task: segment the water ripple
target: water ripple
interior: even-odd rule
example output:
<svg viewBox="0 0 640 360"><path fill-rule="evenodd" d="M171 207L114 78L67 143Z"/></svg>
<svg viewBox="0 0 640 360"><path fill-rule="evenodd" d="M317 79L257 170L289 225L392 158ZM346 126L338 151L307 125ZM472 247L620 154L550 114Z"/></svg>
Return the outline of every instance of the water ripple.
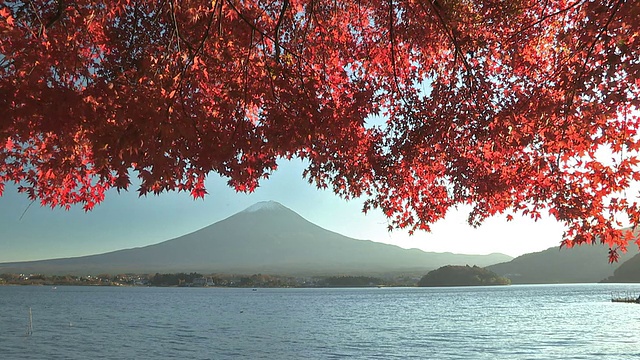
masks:
<svg viewBox="0 0 640 360"><path fill-rule="evenodd" d="M592 285L532 286L513 286L496 288L314 289L261 289L258 295L247 289L101 288L59 287L55 293L43 287L0 287L0 359L352 359L627 359L640 356L636 334L640 332L640 307L634 304L614 304L607 300L611 291L635 290L632 285ZM25 336L29 306L33 314L33 336Z"/></svg>

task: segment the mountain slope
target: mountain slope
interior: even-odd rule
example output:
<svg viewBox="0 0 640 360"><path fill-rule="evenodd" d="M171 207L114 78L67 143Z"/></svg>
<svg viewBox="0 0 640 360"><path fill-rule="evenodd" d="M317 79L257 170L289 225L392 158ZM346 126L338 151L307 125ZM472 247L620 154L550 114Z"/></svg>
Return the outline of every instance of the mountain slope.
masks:
<svg viewBox="0 0 640 360"><path fill-rule="evenodd" d="M618 264L608 264L608 248L601 245L584 245L568 249L555 247L539 252L522 255L508 262L488 266L487 269L508 278L515 284L540 283L585 283L598 282L610 276L619 264L637 254L637 248L621 255Z"/></svg>
<svg viewBox="0 0 640 360"><path fill-rule="evenodd" d="M603 282L622 283L640 283L640 254L638 254L633 257L622 263L620 265L609 278L603 280Z"/></svg>
<svg viewBox="0 0 640 360"><path fill-rule="evenodd" d="M484 266L512 259L505 254L477 255L460 255L448 253L428 253L415 249L406 250L396 246L349 238L322 228L306 220L296 213L276 202L262 202L219 222L189 234L154 245L83 257L29 262L0 264L0 272L36 272L49 274L115 272L176 272L181 271L218 272L302 274L319 273L327 274L350 273L364 273L388 271L427 271L447 264Z"/></svg>

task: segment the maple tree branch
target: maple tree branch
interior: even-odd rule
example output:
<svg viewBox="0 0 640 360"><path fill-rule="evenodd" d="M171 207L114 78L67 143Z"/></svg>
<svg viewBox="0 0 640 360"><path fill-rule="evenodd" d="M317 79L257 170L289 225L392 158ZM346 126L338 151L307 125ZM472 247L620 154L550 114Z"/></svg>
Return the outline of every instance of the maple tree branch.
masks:
<svg viewBox="0 0 640 360"><path fill-rule="evenodd" d="M216 0L214 5L217 6L218 14L218 18L217 27L218 27L217 31L217 35L220 37L222 33L222 18L223 4L223 0ZM215 6L214 8L215 11Z"/></svg>
<svg viewBox="0 0 640 360"><path fill-rule="evenodd" d="M506 40L507 43L512 40L519 35L525 31L540 24L548 19L568 11L574 7L582 4L587 0L580 0L564 8L556 11L556 12L543 16L538 20L524 27L519 30Z"/></svg>
<svg viewBox="0 0 640 360"><path fill-rule="evenodd" d="M613 20L619 9L623 0L616 1L611 13L606 22L595 37L591 45L587 51L583 64L579 72L576 77L575 83L579 83L584 75L587 67L588 62L591 57L596 45L602 36L603 33L606 32L609 26ZM575 97L576 89L575 85L572 89L570 94L567 99L567 116L569 111L573 104Z"/></svg>
<svg viewBox="0 0 640 360"><path fill-rule="evenodd" d="M393 0L389 0L389 25L390 47L390 53L394 82L396 90L399 93L403 103L409 109L411 108L400 86L398 75L395 46L396 48L395 27L394 25L395 21L395 13L394 9Z"/></svg>
<svg viewBox="0 0 640 360"><path fill-rule="evenodd" d="M273 80L273 74L274 72L269 63L265 61L264 65L267 70L268 77L269 81L269 87L271 91L272 96L273 96L277 103L281 103L278 95L277 94ZM265 36L263 34L262 39L262 46L266 48L267 44L266 46Z"/></svg>
<svg viewBox="0 0 640 360"><path fill-rule="evenodd" d="M34 5L30 0L28 3L40 25L40 29L38 31L37 37L42 37L45 31L53 26L57 22L62 18L65 2L62 0L57 1L57 8L56 12L49 20L46 25ZM11 66L15 64L15 59L8 60L4 57L0 61L0 67L7 69ZM31 34L35 35L35 33L31 30Z"/></svg>
<svg viewBox="0 0 640 360"><path fill-rule="evenodd" d="M226 0L227 3L231 8L238 16L242 20L254 30L265 38L268 39L281 48L286 52L290 54L297 59L305 60L301 56L287 47L280 44L279 45L279 41L272 36L267 33L267 32L260 29L256 26L241 12L239 10L232 2L231 0Z"/></svg>
<svg viewBox="0 0 640 360"><path fill-rule="evenodd" d="M57 10L53 17L52 17L46 25L45 28L48 29L56 23L62 17L64 5L64 1L60 0L58 0L57 6Z"/></svg>
<svg viewBox="0 0 640 360"><path fill-rule="evenodd" d="M181 52L180 41L182 38L178 27L175 13L174 0L170 0L169 3L171 19L173 23L174 31L173 33L177 36L178 40L176 42L178 50L178 52Z"/></svg>
<svg viewBox="0 0 640 360"><path fill-rule="evenodd" d="M459 44L454 30L450 29L446 21L442 15L439 10L440 6L436 0L430 0L429 3L431 7L435 13L441 24L447 36L453 44L454 48L454 52L456 56L460 56L462 62L468 74L472 74L471 66L470 65L465 58L464 54L463 54ZM430 13L425 7L423 3L419 1L418 3L425 13L428 14Z"/></svg>
<svg viewBox="0 0 640 360"><path fill-rule="evenodd" d="M179 88L181 96L183 94L184 84L184 75L189 67L194 63L195 58L203 49L206 41L209 37L210 30L213 24L213 21L215 17L215 9L217 5L217 0L212 2L211 12L206 26L205 31L199 43L198 47L194 50L189 46L190 52L188 59L185 63L182 70L181 69Z"/></svg>
<svg viewBox="0 0 640 360"><path fill-rule="evenodd" d="M162 11L160 10L164 8L166 3L171 0L158 0L158 2L156 6L156 9L160 9L159 10L155 12L153 19L152 17L152 22L156 23L155 22L162 16Z"/></svg>
<svg viewBox="0 0 640 360"><path fill-rule="evenodd" d="M209 37L210 31L213 24L213 21L215 17L215 9L218 4L217 0L212 2L211 14L204 33L199 45L195 52L194 57L198 55L197 54L201 52L204 47L206 41Z"/></svg>
<svg viewBox="0 0 640 360"><path fill-rule="evenodd" d="M456 29L449 26L449 25L440 11L441 7L437 2L437 0L430 0L429 2L439 21L445 33L454 46L454 67L459 56L467 75L470 88L481 88L488 94L492 93L491 89L489 89L485 81L477 76L472 67L467 60L458 40L456 33ZM494 107L491 99L485 96L480 99L486 103L489 109ZM426 14L430 14L422 2L417 2ZM454 86L451 82L450 88Z"/></svg>
<svg viewBox="0 0 640 360"><path fill-rule="evenodd" d="M307 38L310 27L311 24L315 17L315 1L317 0L311 0L309 3L308 7L306 10L304 15L306 19L304 29L302 34L302 38Z"/></svg>
<svg viewBox="0 0 640 360"><path fill-rule="evenodd" d="M23 219L24 216L29 209L33 204L34 202L35 204L36 199L33 199L25 209L22 213L19 219L19 221Z"/></svg>
<svg viewBox="0 0 640 360"><path fill-rule="evenodd" d="M244 96L244 100L245 114L246 112L246 108L248 100L249 75L249 63L253 46L255 32L252 28L251 35L251 36L249 44L249 49L248 49L246 58L244 66L244 90L243 88Z"/></svg>
<svg viewBox="0 0 640 360"><path fill-rule="evenodd" d="M400 88L398 80L396 59L395 52L395 42L394 19L394 11L393 0L389 0L389 24L390 46L390 53L392 66L392 70L394 78L395 85L398 92L400 92Z"/></svg>
<svg viewBox="0 0 640 360"><path fill-rule="evenodd" d="M182 68L179 75L180 79L178 86L178 92L184 99L184 93L186 73L188 69L194 62L195 58L203 49L207 39L209 38L210 31L216 14L215 10L218 5L218 1L211 1L211 13L206 25L205 31L196 49L193 49L192 45L183 38L179 33L173 2L171 2L172 17L174 22L175 30L179 37L186 44L189 51L189 55ZM184 114L189 118L191 118L188 114L185 107L184 101L181 101L181 107ZM192 118L192 123L197 134L200 134L199 129L195 126L195 122ZM178 52L180 52L179 41L178 43ZM171 98L175 103L175 96ZM169 110L171 104L169 104L167 110Z"/></svg>
<svg viewBox="0 0 640 360"><path fill-rule="evenodd" d="M188 49L190 54L194 52L193 46L187 39L183 37L183 36L179 30L178 24L176 16L174 1L170 1L169 3L170 5L172 21L173 21L175 33L179 40L177 43L178 48L178 52L181 52L180 41L181 40L186 45Z"/></svg>
<svg viewBox="0 0 640 360"><path fill-rule="evenodd" d="M289 0L283 0L283 4L280 12L278 20L276 24L274 33L275 43L274 45L275 49L275 57L277 62L280 62L280 55L279 34L280 28L284 19L285 14L288 6L289 4Z"/></svg>
<svg viewBox="0 0 640 360"><path fill-rule="evenodd" d="M40 38L44 33L45 31L52 27L55 23L61 19L63 14L64 6L65 5L63 0L57 0L57 6L56 13L48 20L47 24L44 24L41 17L37 12L31 1L30 4L40 23L40 29L38 35Z"/></svg>
<svg viewBox="0 0 640 360"><path fill-rule="evenodd" d="M44 24L40 15L34 5L33 2L29 1L29 4L33 12L37 19L40 24L40 30L38 36L39 38L42 34L42 32L45 25ZM32 33L33 35L33 32Z"/></svg>
<svg viewBox="0 0 640 360"><path fill-rule="evenodd" d="M134 52L135 46L136 41L137 43L139 32L138 30L139 26L138 13L138 8L134 6L133 11L133 31L131 31L131 33L129 37L129 42L128 51L133 52Z"/></svg>

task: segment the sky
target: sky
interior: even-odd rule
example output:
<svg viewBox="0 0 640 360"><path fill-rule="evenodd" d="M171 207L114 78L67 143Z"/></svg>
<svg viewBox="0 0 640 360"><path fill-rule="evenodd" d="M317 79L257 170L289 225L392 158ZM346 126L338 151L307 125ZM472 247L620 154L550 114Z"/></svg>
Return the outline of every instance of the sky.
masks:
<svg viewBox="0 0 640 360"><path fill-rule="evenodd" d="M413 236L402 230L387 231L388 222L379 209L362 214L362 199L345 201L329 190L319 190L302 178L303 164L298 160L283 160L270 179L263 181L258 189L252 194L237 193L226 185L226 180L217 176L211 176L206 183L209 194L203 199L194 200L188 193L164 193L158 196L139 197L134 188L127 192L108 191L104 202L85 213L80 206L67 210L42 207L37 202L33 203L8 183L0 200L0 262L9 262L80 256L154 244L192 232L224 219L260 201L276 201L296 212L306 219L324 228L356 239L369 240L428 251L467 254L485 254L500 252L513 257L559 245L563 231L562 225L547 217L535 222L526 218L516 218L508 223L504 217L491 218L476 230L465 223L468 210L451 211L444 220L433 225L431 233L417 232Z"/></svg>

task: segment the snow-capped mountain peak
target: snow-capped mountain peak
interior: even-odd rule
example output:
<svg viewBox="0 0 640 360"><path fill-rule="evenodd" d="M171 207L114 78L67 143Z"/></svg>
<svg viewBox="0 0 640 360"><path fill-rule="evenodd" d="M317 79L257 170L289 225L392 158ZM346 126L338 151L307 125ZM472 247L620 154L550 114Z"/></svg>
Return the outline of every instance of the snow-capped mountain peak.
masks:
<svg viewBox="0 0 640 360"><path fill-rule="evenodd" d="M285 207L279 203L275 201L263 201L255 204L245 209L243 212L250 212L265 211L280 210L285 209Z"/></svg>

